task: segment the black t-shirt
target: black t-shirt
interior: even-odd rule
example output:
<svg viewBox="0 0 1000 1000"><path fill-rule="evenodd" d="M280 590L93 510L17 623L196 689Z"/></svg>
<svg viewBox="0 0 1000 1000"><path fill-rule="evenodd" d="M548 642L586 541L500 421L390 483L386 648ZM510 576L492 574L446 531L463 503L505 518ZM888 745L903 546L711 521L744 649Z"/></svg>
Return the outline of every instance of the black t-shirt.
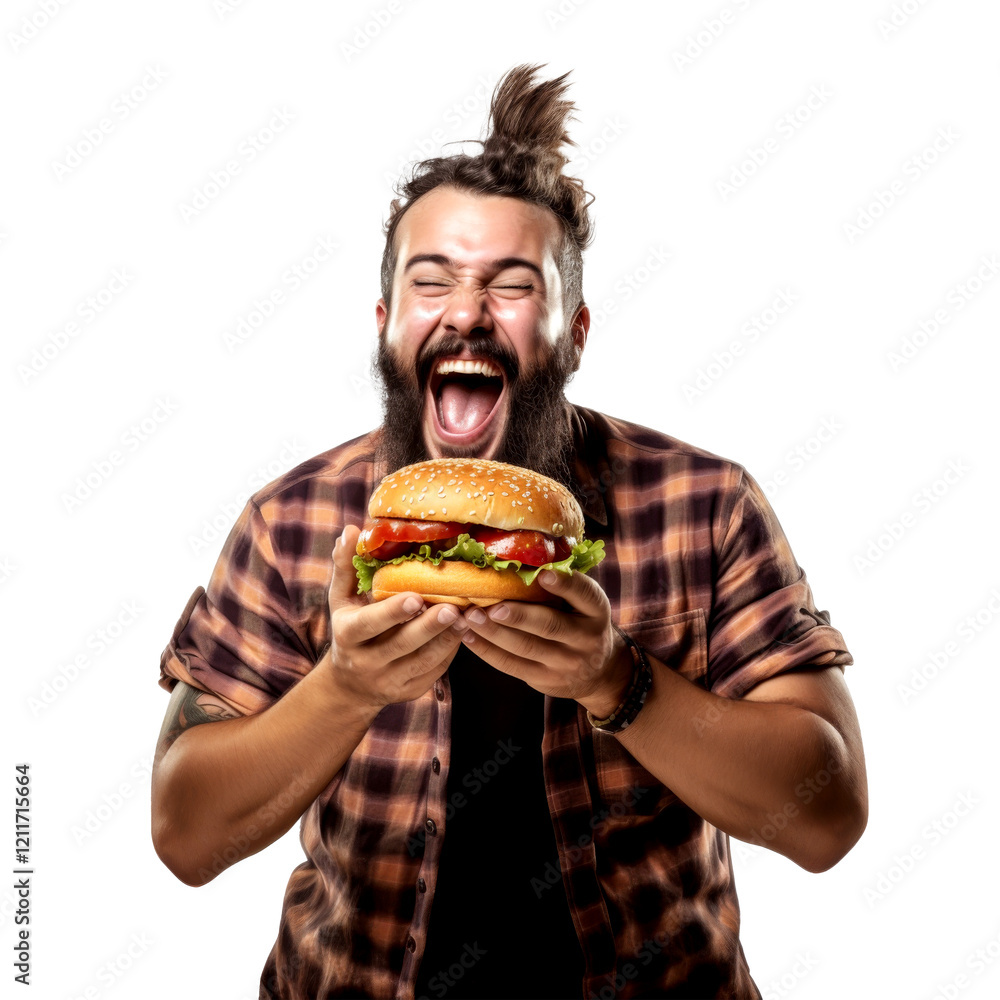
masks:
<svg viewBox="0 0 1000 1000"><path fill-rule="evenodd" d="M448 816L425 953L416 980L416 998L480 998L581 998L584 961L561 880L554 832L545 793L541 759L544 696L521 681L488 665L462 644L449 668L453 703L448 802L454 805Z"/></svg>

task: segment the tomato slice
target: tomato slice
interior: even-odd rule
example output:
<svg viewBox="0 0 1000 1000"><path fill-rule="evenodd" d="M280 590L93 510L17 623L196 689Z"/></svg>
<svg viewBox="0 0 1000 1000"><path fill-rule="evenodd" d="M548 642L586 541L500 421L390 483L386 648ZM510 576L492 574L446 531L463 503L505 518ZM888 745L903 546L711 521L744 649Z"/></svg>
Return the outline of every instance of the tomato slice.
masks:
<svg viewBox="0 0 1000 1000"><path fill-rule="evenodd" d="M572 555L572 547L562 538L554 538L555 556L552 561L562 561L568 558Z"/></svg>
<svg viewBox="0 0 1000 1000"><path fill-rule="evenodd" d="M500 559L508 559L517 560L529 566L538 566L567 558L571 553L570 546L562 539L555 539L541 532L526 530L505 531L478 525L469 525L468 529L473 538L482 543L488 551Z"/></svg>
<svg viewBox="0 0 1000 1000"><path fill-rule="evenodd" d="M386 561L415 550L416 546L428 542L450 540L464 532L468 533L499 559L517 560L529 566L538 566L568 558L571 553L570 547L563 538L553 538L541 532L528 530L516 530L506 531L485 526L458 522L424 521L402 518L376 518L368 521L360 535L358 545L358 553L378 560Z"/></svg>
<svg viewBox="0 0 1000 1000"><path fill-rule="evenodd" d="M466 529L466 525L460 522L425 521L403 518L374 518L367 522L359 537L358 546L359 554L381 559L389 559L408 551L411 543L418 544L456 536ZM394 548L398 543L403 547L392 555L382 555L382 550L392 551L386 547L390 542Z"/></svg>
<svg viewBox="0 0 1000 1000"><path fill-rule="evenodd" d="M389 561L398 556L407 554L411 551L415 551L415 543L407 542L397 542L387 541L374 550L367 553L370 558L383 561Z"/></svg>

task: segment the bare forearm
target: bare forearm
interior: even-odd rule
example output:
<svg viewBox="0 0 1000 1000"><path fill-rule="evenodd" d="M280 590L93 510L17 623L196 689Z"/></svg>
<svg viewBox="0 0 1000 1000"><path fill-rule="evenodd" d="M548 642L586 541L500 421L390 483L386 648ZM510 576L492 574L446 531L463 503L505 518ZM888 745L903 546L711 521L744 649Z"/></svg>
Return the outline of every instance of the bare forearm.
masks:
<svg viewBox="0 0 1000 1000"><path fill-rule="evenodd" d="M687 805L718 828L738 838L770 847L811 871L828 869L854 841L858 820L858 790L854 764L839 732L822 717L795 705L722 698L706 691L651 657L655 680L646 704L634 723L617 737L634 758L672 790Z"/></svg>
<svg viewBox="0 0 1000 1000"><path fill-rule="evenodd" d="M328 785L361 740L377 712L350 704L331 682L326 661L321 663L266 711L253 716L223 719L183 730L161 756L153 773L153 839L160 857L178 877L189 884L204 884L231 864L266 847L290 829L317 795Z"/></svg>

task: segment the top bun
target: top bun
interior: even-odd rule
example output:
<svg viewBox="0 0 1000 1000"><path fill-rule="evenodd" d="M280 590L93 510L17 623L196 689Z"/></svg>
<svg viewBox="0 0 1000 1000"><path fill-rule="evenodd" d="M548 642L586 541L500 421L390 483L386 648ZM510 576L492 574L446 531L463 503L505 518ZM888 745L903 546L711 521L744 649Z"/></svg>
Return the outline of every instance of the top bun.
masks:
<svg viewBox="0 0 1000 1000"><path fill-rule="evenodd" d="M555 480L518 466L481 459L442 458L429 460L404 467L385 477L372 495L367 510L371 517L393 517L474 523L505 530L534 530L565 539L571 546L580 542L583 536L584 522L582 510L569 489Z"/></svg>

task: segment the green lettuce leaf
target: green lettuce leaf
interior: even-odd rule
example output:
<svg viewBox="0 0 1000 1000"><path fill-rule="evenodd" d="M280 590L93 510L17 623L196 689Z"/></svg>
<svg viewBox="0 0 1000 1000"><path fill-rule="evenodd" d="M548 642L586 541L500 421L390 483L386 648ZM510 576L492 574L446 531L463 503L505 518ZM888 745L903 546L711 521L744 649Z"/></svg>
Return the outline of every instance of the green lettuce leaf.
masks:
<svg viewBox="0 0 1000 1000"><path fill-rule="evenodd" d="M358 575L358 594L371 591L373 574L383 565L397 565L408 560L428 561L438 566L443 559L459 559L472 563L480 568L492 567L497 570L513 569L526 585L533 583L538 574L547 569L563 573L586 572L601 562L606 556L603 539L595 542L584 540L573 547L569 557L537 567L524 565L520 561L499 559L487 551L484 545L474 539L467 533L460 534L455 545L445 550L434 550L431 544L423 543L416 552L410 553L385 561L355 555L352 560Z"/></svg>

